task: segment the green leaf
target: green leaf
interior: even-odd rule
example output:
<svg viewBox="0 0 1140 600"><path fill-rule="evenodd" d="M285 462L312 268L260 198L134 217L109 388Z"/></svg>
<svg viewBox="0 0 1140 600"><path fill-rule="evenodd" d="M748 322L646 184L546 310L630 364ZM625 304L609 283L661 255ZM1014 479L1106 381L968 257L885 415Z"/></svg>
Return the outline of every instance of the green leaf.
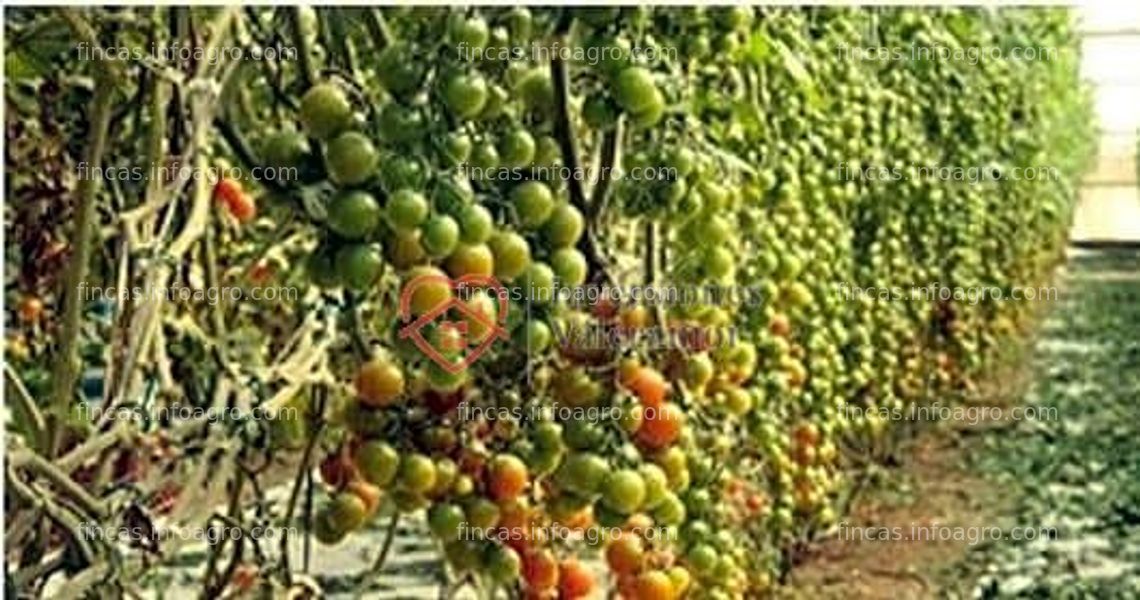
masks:
<svg viewBox="0 0 1140 600"><path fill-rule="evenodd" d="M751 36L747 46L746 54L755 64L763 64L767 59L771 53L771 46L766 35L763 31L754 31Z"/></svg>
<svg viewBox="0 0 1140 600"><path fill-rule="evenodd" d="M11 51L5 57L5 72L8 78L14 81L24 81L36 78L45 74L44 70L38 65L29 60L20 52L15 51Z"/></svg>

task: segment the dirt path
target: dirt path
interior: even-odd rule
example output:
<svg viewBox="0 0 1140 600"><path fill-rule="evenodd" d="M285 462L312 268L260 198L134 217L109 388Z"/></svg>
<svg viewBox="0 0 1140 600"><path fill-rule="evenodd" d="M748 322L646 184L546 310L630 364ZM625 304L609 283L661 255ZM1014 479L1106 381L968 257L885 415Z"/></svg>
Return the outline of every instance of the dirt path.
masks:
<svg viewBox="0 0 1140 600"><path fill-rule="evenodd" d="M1003 420L976 424L940 422L899 453L907 461L883 478L899 483L873 491L858 503L851 516L825 539L793 573L784 598L904 599L919 598L1140 598L1140 253L1078 253L1071 263L1058 305L1053 307L1022 375L1032 382L1022 387L1009 377L997 378L1007 390L1021 390L1015 403L990 399L987 404L1007 407ZM1036 418L1014 418L1012 407L1033 407Z"/></svg>
<svg viewBox="0 0 1140 600"><path fill-rule="evenodd" d="M968 541L953 539L955 531L967 532L985 527L1011 504L1001 488L971 472L963 460L968 449L979 444L979 438L990 425L974 427L968 430L940 424L899 450L907 462L898 468L882 471L881 479L891 483L867 493L832 535L818 544L803 563L794 570L782 597L789 599L846 598L897 600L936 597L938 589L945 587L943 570L965 558L969 548Z"/></svg>

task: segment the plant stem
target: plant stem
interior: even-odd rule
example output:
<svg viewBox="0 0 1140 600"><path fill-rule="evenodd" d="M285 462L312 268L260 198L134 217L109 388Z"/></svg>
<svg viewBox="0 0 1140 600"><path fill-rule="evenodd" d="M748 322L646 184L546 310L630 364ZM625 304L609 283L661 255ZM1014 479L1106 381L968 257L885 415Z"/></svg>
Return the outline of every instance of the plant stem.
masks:
<svg viewBox="0 0 1140 600"><path fill-rule="evenodd" d="M14 421L18 424L33 448L43 452L45 448L47 426L44 417L13 367L10 363L4 362L5 388L8 398L13 399L12 411Z"/></svg>
<svg viewBox="0 0 1140 600"><path fill-rule="evenodd" d="M555 135L568 170L571 175L567 180L571 202L587 215L586 199L581 179L577 176L580 171L580 157L569 114L570 80L568 64L557 55L551 61L551 74L555 97L555 118L554 123Z"/></svg>
<svg viewBox="0 0 1140 600"><path fill-rule="evenodd" d="M298 49L298 58L300 70L300 76L305 88L312 86L316 79L316 73L312 62L311 49L308 38L306 37L302 23L301 12L303 8L298 6L293 8L289 13L293 32Z"/></svg>
<svg viewBox="0 0 1140 600"><path fill-rule="evenodd" d="M203 583L202 598L215 598L226 587L226 578L217 579L215 575L218 560L225 548L229 537L223 535L217 544L210 546L208 554ZM241 519L240 501L245 482L245 471L238 465L236 476L231 493L228 508L229 517L236 520L240 529ZM241 553L241 542L240 538L236 540L235 556Z"/></svg>
<svg viewBox="0 0 1140 600"><path fill-rule="evenodd" d="M376 575L380 573L385 565L393 543L398 522L400 515L399 511L394 511L386 529L384 542L379 555L368 572L368 575Z"/></svg>
<svg viewBox="0 0 1140 600"><path fill-rule="evenodd" d="M607 263L597 244L596 229L594 222L594 207L586 195L581 176L581 162L577 143L570 117L570 76L568 63L556 54L551 61L551 70L555 99L554 133L559 145L569 175L566 181L568 188L571 202L583 215L586 222L586 230L578 245L596 279L610 281L611 279ZM567 12L558 25L556 35L564 44L573 22L572 14Z"/></svg>
<svg viewBox="0 0 1140 600"><path fill-rule="evenodd" d="M395 41L384 17L381 9L377 7L365 8L365 23L374 39L378 41L377 50L381 50L391 45Z"/></svg>
<svg viewBox="0 0 1140 600"><path fill-rule="evenodd" d="M77 192L79 205L77 209L78 218L72 238L75 250L70 260L61 293L64 299L62 326L54 370L54 393L49 412L46 448L48 455L54 457L62 422L74 397L76 380L80 366L79 343L83 303L79 288L86 282L92 249L96 220L96 206L99 187L97 178L89 177L80 179ZM117 80L112 77L110 70L106 70L98 77L92 102L90 137L84 159L91 173L99 172L106 145Z"/></svg>
<svg viewBox="0 0 1140 600"><path fill-rule="evenodd" d="M322 432L324 422L323 415L325 407L325 388L321 386L312 391L315 406L309 406L314 409L315 417L310 423L313 429L305 448L293 484L284 519L284 529L280 548L283 573L287 584L291 586L291 571L289 567L289 560L288 533L291 527L301 489L307 475L311 468L311 461Z"/></svg>
<svg viewBox="0 0 1140 600"><path fill-rule="evenodd" d="M602 157L598 181L593 190L589 204L592 211L587 217L591 221L600 221L607 206L613 179L614 170L620 165L623 132L624 128L624 115L618 119L613 129L605 133L601 149Z"/></svg>

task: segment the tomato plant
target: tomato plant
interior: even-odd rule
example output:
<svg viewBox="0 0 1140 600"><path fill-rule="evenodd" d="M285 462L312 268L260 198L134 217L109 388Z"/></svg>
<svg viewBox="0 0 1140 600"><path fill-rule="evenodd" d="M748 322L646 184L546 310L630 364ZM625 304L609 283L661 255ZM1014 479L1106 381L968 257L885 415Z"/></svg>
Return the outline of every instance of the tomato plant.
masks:
<svg viewBox="0 0 1140 600"><path fill-rule="evenodd" d="M401 519L426 520L449 585L501 589L526 597L587 598L611 591L625 598L761 598L789 566L789 553L834 526L863 466L891 456L905 432L876 414L976 390L1003 347L1029 330L1035 315L1021 303L847 297L844 290L926 283L999 288L1047 281L1061 256L1077 178L1088 153L1087 108L1073 61L858 61L839 58L836 47L911 46L930 39L958 49L1019 39L1075 49L1068 13L1054 9L709 7L268 7L16 12L12 22L9 145L13 224L7 253L21 264L10 288L14 444L15 551L7 559L22 593L41 595L54 572L108 587L77 594L123 594L153 569L127 546L83 543L67 531L73 522L148 521L152 504L178 519L211 518L244 527L298 523L323 546L399 531ZM294 538L275 549L231 539L209 546L202 596L263 587L268 595L301 595ZM58 42L131 46L145 40L265 49L286 41L297 59L231 62L76 60ZM1054 163L1065 185L1030 181L957 185L927 177L867 178L863 166L985 165L992 171L1033 161ZM238 282L298 291L276 304L84 297L85 286L224 286ZM250 174L206 181L173 174L148 182L59 176L73 165L122 167L142 151L150 165L240 165ZM178 426L156 414L174 405L240 413ZM148 413L122 430L86 413L101 405ZM361 586L380 580L388 554L380 550ZM555 524L582 533L582 539L541 534ZM470 539L467 527L519 537ZM287 489L282 502L265 485Z"/></svg>

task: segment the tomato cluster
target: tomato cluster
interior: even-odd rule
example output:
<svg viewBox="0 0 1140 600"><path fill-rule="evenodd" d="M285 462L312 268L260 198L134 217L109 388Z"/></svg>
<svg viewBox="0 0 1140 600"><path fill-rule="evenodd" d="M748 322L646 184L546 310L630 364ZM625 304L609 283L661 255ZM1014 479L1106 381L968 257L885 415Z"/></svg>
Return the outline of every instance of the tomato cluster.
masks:
<svg viewBox="0 0 1140 600"><path fill-rule="evenodd" d="M613 588L627 598L754 597L768 587L788 542L835 523L838 500L849 483L840 447L874 455L890 440L878 410L968 390L987 351L1029 313L1022 306L842 297L841 284L887 287L942 280L949 285L1040 281L1055 261L1068 195L1038 186L970 188L917 178L882 182L836 177L836 167L873 162L1021 160L1059 139L1056 106L1011 82L1070 76L1043 65L868 64L835 58L834 47L864 45L868 31L899 46L921 38L962 45L1012 25L970 12L798 10L651 8L424 10L391 10L388 44L353 80L314 81L301 98L294 122L265 136L260 157L267 166L308 166L307 191L319 199L309 273L315 284L368 306L357 332L370 342L343 371L346 401L336 404L320 473L330 495L313 524L318 540L335 544L380 511L423 512L454 574L516 588L529 597L587 598L603 583L578 555L598 550ZM667 285L693 290L733 288L758 302L582 302L553 292L595 283ZM491 52L494 47L553 48L560 44L603 59L597 62ZM402 294L411 317L439 315L419 332L448 363L429 356L403 332L409 320L395 308ZM1043 11L1022 24L1065 44L1060 18ZM620 174L665 173L652 179L561 175L588 162ZM647 335L684 329L700 333L680 344L638 345ZM1035 243L997 250L984 238L1020 230ZM581 345L568 333L613 331L623 344ZM468 352L493 338L489 352L467 365ZM661 49L654 61L631 51L636 47Z"/></svg>

